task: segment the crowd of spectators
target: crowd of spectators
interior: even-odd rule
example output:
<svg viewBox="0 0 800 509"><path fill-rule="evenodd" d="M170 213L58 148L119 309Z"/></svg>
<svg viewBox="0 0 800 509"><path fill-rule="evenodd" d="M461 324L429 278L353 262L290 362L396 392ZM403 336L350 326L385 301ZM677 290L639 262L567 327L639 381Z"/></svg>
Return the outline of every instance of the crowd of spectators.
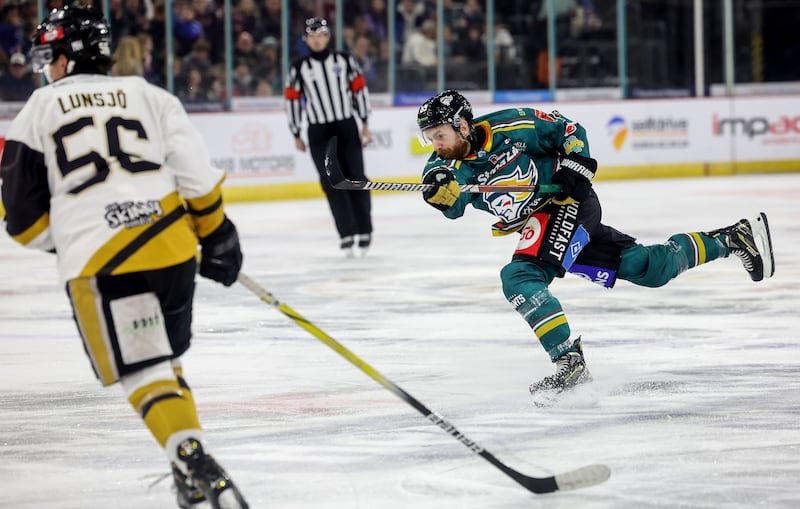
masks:
<svg viewBox="0 0 800 509"><path fill-rule="evenodd" d="M223 2L211 0L172 0L173 12L173 68L168 70L165 38L166 0L110 0L108 15L115 47L129 63L135 53L139 61L122 69L115 65L114 73L139 73L155 85L167 86L167 72L172 72L175 94L187 103L222 102L226 100L224 21ZM351 0L343 3L344 27L337 24L335 0L292 0L289 19L290 60L305 55L308 49L302 41L305 18L322 15L330 20L334 31L341 29L345 48L356 56L363 69L368 84L374 93L388 90L389 36L387 0ZM281 0L232 0L233 55L231 65L234 97L281 95L283 91L281 33ZM31 74L27 58L32 34L41 18L35 0L0 0L0 99L7 101L25 100L42 79ZM438 61L436 39L436 0L398 0L396 16L396 61L400 68L398 79L402 82L404 70L413 69L429 79ZM444 0L445 58L455 68L476 68L457 64L480 62L486 55L486 24L485 7L481 0ZM497 24L497 43L513 49L514 42L503 24ZM47 0L44 5L47 10L63 5L65 0ZM80 0L103 8L103 0ZM411 74L411 81L418 84L417 75Z"/></svg>

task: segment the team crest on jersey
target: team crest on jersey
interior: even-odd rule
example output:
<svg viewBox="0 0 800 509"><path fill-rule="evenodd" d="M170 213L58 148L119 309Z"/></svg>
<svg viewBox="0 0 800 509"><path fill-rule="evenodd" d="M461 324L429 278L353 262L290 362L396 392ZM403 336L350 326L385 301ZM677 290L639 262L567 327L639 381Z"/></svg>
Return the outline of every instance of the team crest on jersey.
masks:
<svg viewBox="0 0 800 509"><path fill-rule="evenodd" d="M532 195L528 192L515 193L501 193L497 192L484 195L484 201L488 205L491 212L499 218L508 223L514 222L524 215L527 215ZM523 169L518 165L510 175L505 175L499 178L492 179L491 183L494 185L520 185L535 184L538 180L538 172L535 165L532 160L527 168Z"/></svg>
<svg viewBox="0 0 800 509"><path fill-rule="evenodd" d="M116 228L120 227L131 228L155 222L158 218L163 216L163 210L158 200L150 200L146 201L129 201L121 203L112 203L106 206L105 218L108 224L112 228Z"/></svg>

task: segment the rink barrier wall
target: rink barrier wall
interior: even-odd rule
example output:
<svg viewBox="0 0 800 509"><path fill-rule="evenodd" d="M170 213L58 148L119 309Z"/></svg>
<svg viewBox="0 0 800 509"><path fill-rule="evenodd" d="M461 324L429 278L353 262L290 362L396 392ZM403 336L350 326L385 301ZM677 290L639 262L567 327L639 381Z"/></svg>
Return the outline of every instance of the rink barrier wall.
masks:
<svg viewBox="0 0 800 509"><path fill-rule="evenodd" d="M709 176L800 171L800 95L661 99L519 104L549 112L556 111L583 126L588 134L591 156L599 161L598 180ZM194 113L190 117L203 137L212 162L229 173L222 191L230 202L321 198L323 194L309 152L299 152L289 131L284 110ZM375 107L369 121L373 142L364 149L366 174L374 180L415 182L432 149L420 145L415 121L417 106ZM482 104L473 98L475 114L479 115L509 106ZM0 151L11 119L0 119Z"/></svg>

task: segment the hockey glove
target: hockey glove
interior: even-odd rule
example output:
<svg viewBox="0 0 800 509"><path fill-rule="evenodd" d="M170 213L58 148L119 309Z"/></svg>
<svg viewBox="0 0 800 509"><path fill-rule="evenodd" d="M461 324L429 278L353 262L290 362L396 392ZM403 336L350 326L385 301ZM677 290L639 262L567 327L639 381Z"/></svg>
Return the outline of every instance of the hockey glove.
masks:
<svg viewBox="0 0 800 509"><path fill-rule="evenodd" d="M588 196L592 187L591 182L597 168L597 164L596 160L572 153L567 155L562 158L559 168L554 175L552 179L552 183L561 185L562 191L554 196L553 203L560 205L584 201Z"/></svg>
<svg viewBox="0 0 800 509"><path fill-rule="evenodd" d="M200 239L201 253L201 258L199 270L200 275L228 286L232 285L236 280L242 264L243 257L236 228L226 216L221 225L205 238Z"/></svg>
<svg viewBox="0 0 800 509"><path fill-rule="evenodd" d="M434 184L432 188L423 192L423 198L432 206L439 210L444 211L451 207L456 201L460 193L460 187L452 172L445 168L441 167L433 170L426 174L423 180L423 184Z"/></svg>

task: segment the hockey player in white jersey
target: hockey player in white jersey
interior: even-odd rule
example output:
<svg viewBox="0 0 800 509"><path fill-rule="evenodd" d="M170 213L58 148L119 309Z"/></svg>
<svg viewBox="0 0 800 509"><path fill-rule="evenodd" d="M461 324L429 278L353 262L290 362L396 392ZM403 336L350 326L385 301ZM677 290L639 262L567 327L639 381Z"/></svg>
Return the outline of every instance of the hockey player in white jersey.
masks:
<svg viewBox="0 0 800 509"><path fill-rule="evenodd" d="M178 99L138 77L108 77L112 54L109 27L100 10L76 6L52 10L37 28L31 53L34 70L43 73L49 84L35 91L8 129L0 171L7 232L26 247L54 252L84 347L96 375L104 386L119 382L125 394L167 456L172 468L179 507L246 508L247 504L231 479L207 451L191 390L183 378L179 359L190 345L193 292L200 243L199 274L228 286L235 282L243 260L235 226L224 214L221 186L225 172L211 166L208 153Z"/></svg>

